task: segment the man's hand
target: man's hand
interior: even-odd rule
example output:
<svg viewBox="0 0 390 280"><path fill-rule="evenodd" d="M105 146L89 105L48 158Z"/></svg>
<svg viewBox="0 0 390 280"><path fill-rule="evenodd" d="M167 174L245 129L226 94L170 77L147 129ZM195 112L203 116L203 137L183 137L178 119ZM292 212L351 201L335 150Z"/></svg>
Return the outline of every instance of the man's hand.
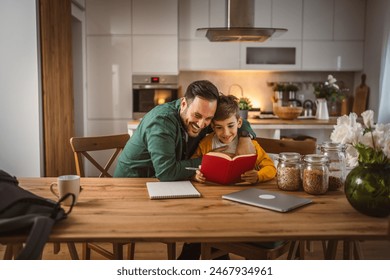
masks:
<svg viewBox="0 0 390 280"><path fill-rule="evenodd" d="M203 174L203 173L200 172L200 170L197 170L195 176L194 175L194 180L196 180L196 181L201 183L205 183L206 179ZM200 166L199 167L200 169Z"/></svg>
<svg viewBox="0 0 390 280"><path fill-rule="evenodd" d="M236 151L236 155L252 154L256 154L256 151L254 146L252 142L250 137L239 137L239 139Z"/></svg>

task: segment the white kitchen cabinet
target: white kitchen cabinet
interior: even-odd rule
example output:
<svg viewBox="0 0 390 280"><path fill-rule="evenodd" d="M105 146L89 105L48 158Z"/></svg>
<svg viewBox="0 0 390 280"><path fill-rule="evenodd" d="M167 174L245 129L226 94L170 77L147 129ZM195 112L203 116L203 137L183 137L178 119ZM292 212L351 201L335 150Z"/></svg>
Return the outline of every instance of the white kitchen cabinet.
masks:
<svg viewBox="0 0 390 280"><path fill-rule="evenodd" d="M115 35L131 35L131 1L127 0L113 0L109 1L105 0L86 0L86 23L87 35L106 35L110 34Z"/></svg>
<svg viewBox="0 0 390 280"><path fill-rule="evenodd" d="M334 0L311 0L309 1L304 1L303 10L303 40L333 40L333 32L334 10Z"/></svg>
<svg viewBox="0 0 390 280"><path fill-rule="evenodd" d="M104 119L131 118L131 110L132 106L131 99L131 63L131 36L87 36L87 83L88 87L87 92L87 106L88 110L87 115L88 119Z"/></svg>
<svg viewBox="0 0 390 280"><path fill-rule="evenodd" d="M304 1L303 12L304 10L303 23L303 40L335 40L339 41L350 40L364 40L365 7L366 0L335 0L331 1L327 0L312 0L308 1Z"/></svg>
<svg viewBox="0 0 390 280"><path fill-rule="evenodd" d="M133 35L132 60L132 70L133 74L169 74L178 75L178 40L176 35L153 35L151 36Z"/></svg>
<svg viewBox="0 0 390 280"><path fill-rule="evenodd" d="M203 27L208 27L209 21L209 0L196 0L198 1L190 0L179 0L179 36L180 40L199 39L196 35L196 29Z"/></svg>
<svg viewBox="0 0 390 280"><path fill-rule="evenodd" d="M366 0L335 0L335 6L334 29L334 40L359 40L363 41L365 36L364 34L365 28L365 6Z"/></svg>
<svg viewBox="0 0 390 280"><path fill-rule="evenodd" d="M270 27L272 24L272 0L255 0L255 4L254 13L255 16L254 21L254 26L257 27Z"/></svg>
<svg viewBox="0 0 390 280"><path fill-rule="evenodd" d="M302 56L302 70L328 70L359 71L363 69L363 60L364 28L365 0L335 0L331 1L325 0L313 0L309 1L304 1L303 43Z"/></svg>
<svg viewBox="0 0 390 280"><path fill-rule="evenodd" d="M232 70L240 68L239 56L240 48L240 43L214 42L210 42L206 39L202 40L190 40L180 41L180 70Z"/></svg>
<svg viewBox="0 0 390 280"><path fill-rule="evenodd" d="M178 0L132 0L132 6L133 10L132 15L133 31L133 35L178 35Z"/></svg>
<svg viewBox="0 0 390 280"><path fill-rule="evenodd" d="M133 0L133 8L132 12L133 28L132 36L133 40L132 53L133 60L132 69L133 74L178 74L179 70L178 63L178 0Z"/></svg>
<svg viewBox="0 0 390 280"><path fill-rule="evenodd" d="M286 28L289 30L279 37L272 40L298 40L302 39L302 0L288 0L290 1L282 0L272 0L272 27L277 28Z"/></svg>
<svg viewBox="0 0 390 280"><path fill-rule="evenodd" d="M364 42L360 41L304 41L303 46L302 69L305 70L328 71L358 71L363 69L363 52Z"/></svg>
<svg viewBox="0 0 390 280"><path fill-rule="evenodd" d="M227 26L227 1L225 0L210 0L210 11L209 26L212 27L223 27Z"/></svg>
<svg viewBox="0 0 390 280"><path fill-rule="evenodd" d="M179 45L180 61L179 59L180 70L216 70L239 69L239 43L213 42L209 42L207 38L196 33L196 28L213 27L226 27L227 13L226 0L180 0L179 4L180 22L179 20L180 32L180 41Z"/></svg>
<svg viewBox="0 0 390 280"><path fill-rule="evenodd" d="M204 37L200 37L196 31L198 28L213 27L227 27L227 11L226 0L180 0L179 3L179 36L181 40L196 39L204 39Z"/></svg>

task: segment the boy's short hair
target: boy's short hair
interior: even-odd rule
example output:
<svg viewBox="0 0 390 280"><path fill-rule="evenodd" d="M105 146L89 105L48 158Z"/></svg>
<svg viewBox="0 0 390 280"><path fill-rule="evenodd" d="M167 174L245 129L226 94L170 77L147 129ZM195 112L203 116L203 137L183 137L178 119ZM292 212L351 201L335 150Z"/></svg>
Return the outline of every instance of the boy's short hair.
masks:
<svg viewBox="0 0 390 280"><path fill-rule="evenodd" d="M232 95L220 95L218 100L218 104L213 120L215 120L219 121L224 120L234 115L239 119L240 118L239 111L238 98Z"/></svg>

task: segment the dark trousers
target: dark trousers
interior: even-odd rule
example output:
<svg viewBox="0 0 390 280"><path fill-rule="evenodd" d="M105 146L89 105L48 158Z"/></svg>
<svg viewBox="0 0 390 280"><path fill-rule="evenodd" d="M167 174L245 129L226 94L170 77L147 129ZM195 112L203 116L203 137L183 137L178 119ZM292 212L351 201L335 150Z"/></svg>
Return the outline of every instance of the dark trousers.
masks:
<svg viewBox="0 0 390 280"><path fill-rule="evenodd" d="M177 259L180 260L198 260L200 259L201 251L201 244L199 243L184 243L183 246L182 251L181 253ZM228 260L230 259L228 254L226 254L215 259L222 260Z"/></svg>

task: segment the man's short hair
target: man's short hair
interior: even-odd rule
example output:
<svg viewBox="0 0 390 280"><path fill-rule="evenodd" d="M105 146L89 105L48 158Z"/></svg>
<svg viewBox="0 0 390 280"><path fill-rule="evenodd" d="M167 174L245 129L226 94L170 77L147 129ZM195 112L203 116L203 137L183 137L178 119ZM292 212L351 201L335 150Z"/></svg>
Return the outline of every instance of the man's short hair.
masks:
<svg viewBox="0 0 390 280"><path fill-rule="evenodd" d="M209 101L214 101L214 100L218 101L219 93L218 89L217 88L214 84L207 80L198 80L200 81L195 81L190 84L187 89L185 95L185 97L189 105L196 98L194 97L199 97L205 99Z"/></svg>
<svg viewBox="0 0 390 280"><path fill-rule="evenodd" d="M240 117L239 112L238 98L232 95L220 95L219 97L218 104L213 120L221 121L226 119L234 115L238 118Z"/></svg>

